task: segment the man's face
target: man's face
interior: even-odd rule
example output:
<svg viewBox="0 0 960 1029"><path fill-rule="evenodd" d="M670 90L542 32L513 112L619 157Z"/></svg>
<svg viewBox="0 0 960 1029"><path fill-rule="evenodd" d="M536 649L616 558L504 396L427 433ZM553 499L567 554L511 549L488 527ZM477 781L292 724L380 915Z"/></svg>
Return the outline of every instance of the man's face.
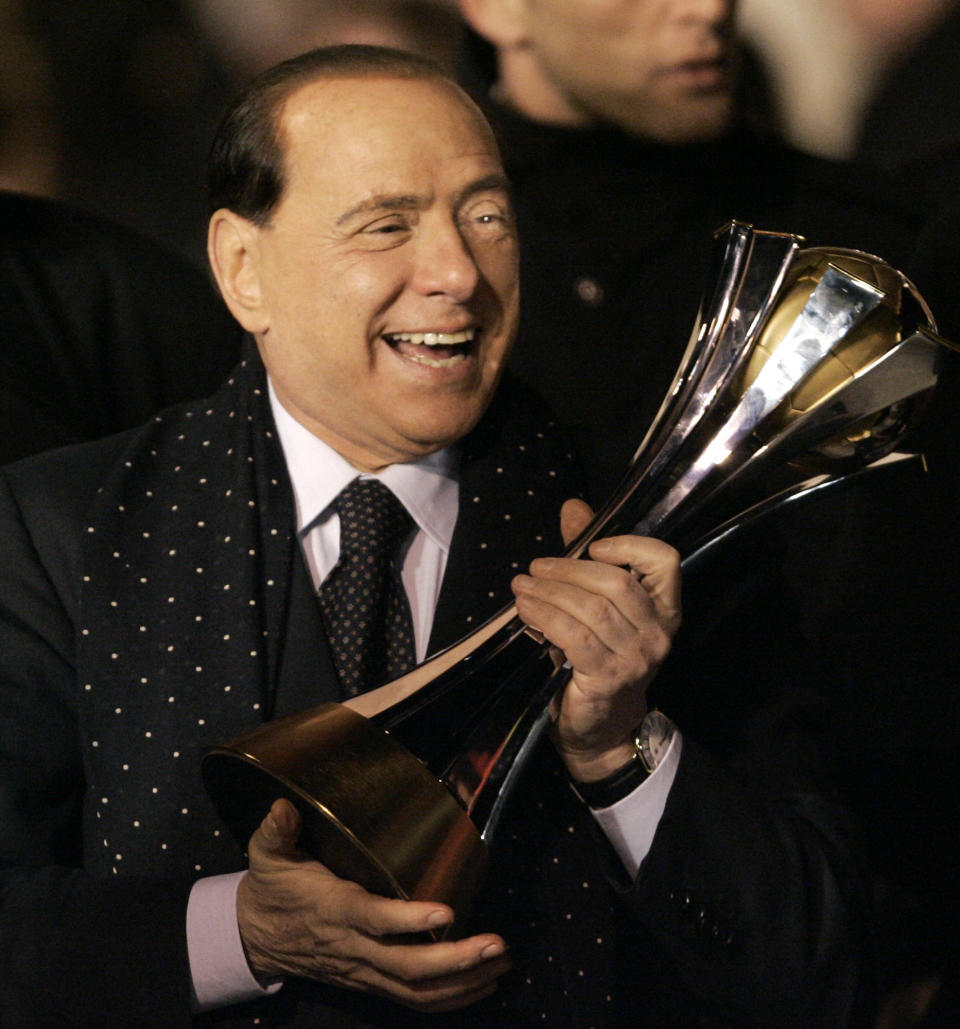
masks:
<svg viewBox="0 0 960 1029"><path fill-rule="evenodd" d="M665 142L676 143L712 138L724 129L731 111L730 32L735 0L521 0L529 50L547 91L553 91L558 104L567 109L562 120L585 123L599 120L619 126L632 134ZM522 111L522 97L513 97Z"/></svg>
<svg viewBox="0 0 960 1029"><path fill-rule="evenodd" d="M440 80L366 79L319 80L295 91L282 110L286 182L283 196L268 225L257 231L257 276L264 306L256 337L281 403L303 424L358 467L369 470L422 456L460 439L476 424L492 397L516 329L518 306L517 245L503 170L492 135L478 113L453 86Z"/></svg>

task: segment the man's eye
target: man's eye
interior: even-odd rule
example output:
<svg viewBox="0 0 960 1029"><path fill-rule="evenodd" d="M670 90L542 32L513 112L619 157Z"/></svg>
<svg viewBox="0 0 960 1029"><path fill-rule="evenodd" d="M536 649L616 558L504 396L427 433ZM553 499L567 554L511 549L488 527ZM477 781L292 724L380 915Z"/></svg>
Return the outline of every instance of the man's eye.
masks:
<svg viewBox="0 0 960 1029"><path fill-rule="evenodd" d="M497 203L485 201L474 206L463 214L466 223L475 227L504 229L512 224L511 216L509 210Z"/></svg>
<svg viewBox="0 0 960 1029"><path fill-rule="evenodd" d="M379 219L363 227L362 232L368 235L388 235L406 232L410 227L408 219L396 215L392 215L386 218Z"/></svg>
<svg viewBox="0 0 960 1029"><path fill-rule="evenodd" d="M469 217L476 223L484 225L503 224L506 220L506 213L497 205L485 203L476 207L469 213Z"/></svg>

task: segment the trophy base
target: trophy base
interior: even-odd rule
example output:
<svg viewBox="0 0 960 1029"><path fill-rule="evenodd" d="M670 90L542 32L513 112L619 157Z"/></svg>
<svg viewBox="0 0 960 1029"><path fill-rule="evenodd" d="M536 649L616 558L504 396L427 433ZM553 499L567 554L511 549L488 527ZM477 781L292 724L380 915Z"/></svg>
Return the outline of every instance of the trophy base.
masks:
<svg viewBox="0 0 960 1029"><path fill-rule="evenodd" d="M328 702L264 726L210 750L202 760L202 777L216 809L243 849L274 801L282 797L296 805L303 822L298 848L339 876L356 882L372 893L406 899L448 903L455 912L454 934L464 925L486 864L486 848L473 822L446 786L416 757L370 721L343 705Z"/></svg>

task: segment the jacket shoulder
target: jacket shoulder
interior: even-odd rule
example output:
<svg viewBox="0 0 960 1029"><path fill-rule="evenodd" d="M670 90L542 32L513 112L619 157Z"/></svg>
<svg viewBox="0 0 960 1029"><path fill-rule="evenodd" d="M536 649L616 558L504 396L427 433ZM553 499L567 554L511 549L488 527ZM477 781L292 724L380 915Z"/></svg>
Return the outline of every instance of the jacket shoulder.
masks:
<svg viewBox="0 0 960 1029"><path fill-rule="evenodd" d="M63 599L72 598L76 591L82 538L86 515L94 503L103 484L138 435L138 429L88 443L79 444L44 452L0 468L0 547L12 560L38 562Z"/></svg>

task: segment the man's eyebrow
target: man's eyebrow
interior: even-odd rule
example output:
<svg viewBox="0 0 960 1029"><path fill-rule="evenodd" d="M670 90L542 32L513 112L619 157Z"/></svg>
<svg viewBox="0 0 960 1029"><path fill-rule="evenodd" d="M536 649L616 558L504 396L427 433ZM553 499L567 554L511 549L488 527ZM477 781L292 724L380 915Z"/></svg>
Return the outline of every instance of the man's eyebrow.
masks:
<svg viewBox="0 0 960 1029"><path fill-rule="evenodd" d="M340 226L358 215L381 211L413 210L423 206L425 198L415 195L403 195L379 194L368 198L349 209L337 218L336 225ZM455 204L455 209L459 209L462 204L478 193L497 190L509 193L509 182L502 173L494 173L468 184L458 195Z"/></svg>
<svg viewBox="0 0 960 1029"><path fill-rule="evenodd" d="M510 190L509 183L505 175L501 173L493 173L467 185L458 196L454 209L459 209L464 203L476 194L491 191L502 191L509 196Z"/></svg>
<svg viewBox="0 0 960 1029"><path fill-rule="evenodd" d="M377 211L408 210L421 206L423 202L422 198L414 195L376 195L365 200L349 209L338 218L335 224L340 226L357 215Z"/></svg>

